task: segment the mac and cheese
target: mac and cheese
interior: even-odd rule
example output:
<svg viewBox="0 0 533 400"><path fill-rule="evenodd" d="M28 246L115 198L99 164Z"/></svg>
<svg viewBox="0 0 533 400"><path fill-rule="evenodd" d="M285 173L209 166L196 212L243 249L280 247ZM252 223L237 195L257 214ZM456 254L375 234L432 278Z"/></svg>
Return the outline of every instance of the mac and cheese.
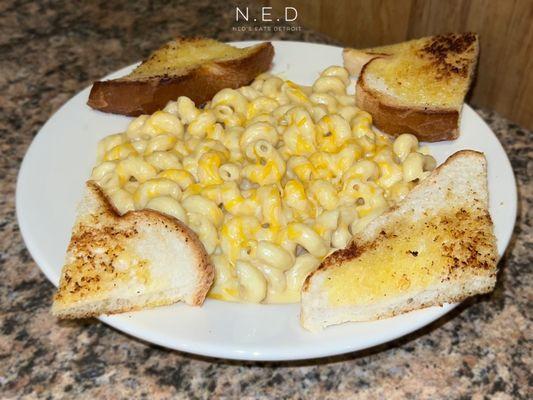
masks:
<svg viewBox="0 0 533 400"><path fill-rule="evenodd" d="M189 98L182 97L150 116L144 115L133 120L125 132L107 137L98 146L98 163L91 176L104 190L121 214L134 209L150 208L177 218L196 232L215 265L216 277L210 296L224 300L258 302L298 302L303 281L329 252L346 246L353 234L364 229L367 223L406 195L412 187L435 167L435 159L420 151L415 135L401 135L393 141L373 129L371 116L355 106L354 96L346 93L350 82L347 70L334 66L325 70L310 88L267 74L262 74L249 86L219 91L204 108L197 108Z"/></svg>

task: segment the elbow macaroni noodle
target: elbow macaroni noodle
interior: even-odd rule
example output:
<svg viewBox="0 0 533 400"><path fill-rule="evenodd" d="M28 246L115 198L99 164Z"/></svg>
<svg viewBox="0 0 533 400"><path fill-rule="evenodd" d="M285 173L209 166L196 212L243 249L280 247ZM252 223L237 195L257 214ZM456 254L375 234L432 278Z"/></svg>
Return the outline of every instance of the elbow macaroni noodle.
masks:
<svg viewBox="0 0 533 400"><path fill-rule="evenodd" d="M400 201L419 180L424 179L435 166L435 160L420 149L415 135L404 134L393 140L372 129L372 117L355 106L354 96L346 93L350 82L347 70L333 65L324 71L311 87L305 87L269 74L262 74L249 86L222 90L202 108L197 108L189 98L182 97L150 116L144 115L133 120L125 132L106 137L98 144L98 163L91 176L104 190L120 213L136 209L150 208L177 218L196 232L215 265L216 275L210 297L233 301L264 302L298 302L303 282L327 254L347 245L352 236L391 205Z"/></svg>

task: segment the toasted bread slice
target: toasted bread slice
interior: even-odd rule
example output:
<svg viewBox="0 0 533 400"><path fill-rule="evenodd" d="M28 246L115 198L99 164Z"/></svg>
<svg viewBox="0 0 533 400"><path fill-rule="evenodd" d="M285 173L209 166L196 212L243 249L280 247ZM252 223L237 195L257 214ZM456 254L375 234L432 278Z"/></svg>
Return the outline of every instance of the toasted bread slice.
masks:
<svg viewBox="0 0 533 400"><path fill-rule="evenodd" d="M199 239L190 229L174 218L151 210L131 211L121 216L117 213L99 187L94 182L88 181L86 194L79 206L78 214L62 271L59 287L53 302L52 313L61 318L81 318L129 311L183 301L191 305L201 305L213 281L214 270Z"/></svg>
<svg viewBox="0 0 533 400"><path fill-rule="evenodd" d="M209 100L220 90L226 88L236 88L248 84L259 74L269 69L274 55L273 46L268 42L240 49L211 39L178 39L167 44L156 51L130 74L122 78L94 83L89 96L88 105L96 109L106 112L135 116L152 113L163 108L171 100L175 100L180 96L188 96L199 106Z"/></svg>
<svg viewBox="0 0 533 400"><path fill-rule="evenodd" d="M316 271L307 278L302 290L301 323L308 330L318 330L326 326L351 321L367 321L389 317L416 309L460 301L470 296L492 290L496 282L497 264L497 252L491 219L488 210L486 163L484 155L473 151L461 151L453 155L407 195L398 206L373 220L363 232L355 236L347 248L335 252L326 258Z"/></svg>
<svg viewBox="0 0 533 400"><path fill-rule="evenodd" d="M359 75L356 87L356 105L372 115L374 124L381 130L392 135L411 133L417 136L419 140L431 142L455 139L459 134L460 112L474 74L479 49L477 35L471 33L457 34L453 33L419 39L388 46L363 50L345 49L343 53L345 67L354 75Z"/></svg>

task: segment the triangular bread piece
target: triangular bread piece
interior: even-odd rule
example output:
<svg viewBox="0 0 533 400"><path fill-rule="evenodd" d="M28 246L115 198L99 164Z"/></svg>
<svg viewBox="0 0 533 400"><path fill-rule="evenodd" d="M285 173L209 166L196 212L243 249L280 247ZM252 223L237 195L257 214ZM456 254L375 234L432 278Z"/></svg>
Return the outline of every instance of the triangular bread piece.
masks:
<svg viewBox="0 0 533 400"><path fill-rule="evenodd" d="M459 119L462 106L475 72L479 48L477 35L470 33L452 33L413 40L392 45L362 50L352 49L343 49L344 66L354 75L358 75L356 90L356 103L358 107L370 113L377 128L391 135L410 133L415 135L422 141L437 141L455 139L459 134Z"/></svg>
<svg viewBox="0 0 533 400"><path fill-rule="evenodd" d="M330 325L351 321L369 321L389 317L416 309L460 301L470 296L491 291L495 286L497 269L497 251L492 223L488 210L486 163L484 154L472 151L460 151L451 156L429 176L411 191L399 205L373 220L362 233L356 235L348 246L329 255L314 273L308 277L302 289L301 320L303 326L310 330L318 330Z"/></svg>
<svg viewBox="0 0 533 400"><path fill-rule="evenodd" d="M201 305L213 281L214 270L200 241L194 233L177 219L152 210L130 211L120 217L96 183L88 181L86 194L78 207L78 215L73 230L58 288L52 307L52 313L61 318L81 318L141 309L183 301L191 305Z"/></svg>

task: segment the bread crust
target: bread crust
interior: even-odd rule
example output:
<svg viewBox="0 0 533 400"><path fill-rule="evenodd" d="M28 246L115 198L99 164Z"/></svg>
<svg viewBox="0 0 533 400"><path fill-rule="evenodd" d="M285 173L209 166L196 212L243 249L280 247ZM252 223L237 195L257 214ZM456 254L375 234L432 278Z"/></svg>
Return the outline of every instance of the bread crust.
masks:
<svg viewBox="0 0 533 400"><path fill-rule="evenodd" d="M393 136L397 136L406 133L410 133L416 136L420 141L433 142L456 139L459 135L459 115L460 110L452 109L439 109L408 107L396 105L391 102L387 101L386 96L369 88L364 79L364 71L370 63L368 63L363 66L360 77L357 82L356 87L356 105L360 108L368 112L372 115L374 125L384 132Z"/></svg>
<svg viewBox="0 0 533 400"><path fill-rule="evenodd" d="M271 42L259 44L255 50L245 57L226 61L211 62L193 69L181 76L161 76L139 80L117 80L99 81L94 83L89 96L88 105L95 109L105 112L134 116L145 114L151 114L165 107L168 102L176 99L180 96L186 96L192 99L198 106L208 101L219 91L225 88L237 88L248 84L259 74L269 69L274 55L274 49Z"/></svg>
<svg viewBox="0 0 533 400"><path fill-rule="evenodd" d="M204 247L197 235L187 226L175 218L154 210L149 209L130 211L121 216L103 191L94 181L87 181L87 189L98 199L101 209L100 215L104 214L108 224L120 225L126 224L134 228L140 223L151 223L160 224L183 238L193 252L198 272L197 286L191 299L186 300L189 305L198 306L202 304L214 280L214 268ZM63 310L56 306L57 302L65 304L69 300L61 301L61 293L62 283L61 281L58 291L54 297L54 305L51 310L53 314L62 318L85 318L92 317L102 314L114 314L138 310L143 308L171 304L176 301L170 299L166 299L155 302L151 302L149 306L143 306L125 301L125 305L121 307L114 306L112 310L102 312L96 311L85 311L73 310L68 308ZM68 252L78 246L74 237L69 244Z"/></svg>

